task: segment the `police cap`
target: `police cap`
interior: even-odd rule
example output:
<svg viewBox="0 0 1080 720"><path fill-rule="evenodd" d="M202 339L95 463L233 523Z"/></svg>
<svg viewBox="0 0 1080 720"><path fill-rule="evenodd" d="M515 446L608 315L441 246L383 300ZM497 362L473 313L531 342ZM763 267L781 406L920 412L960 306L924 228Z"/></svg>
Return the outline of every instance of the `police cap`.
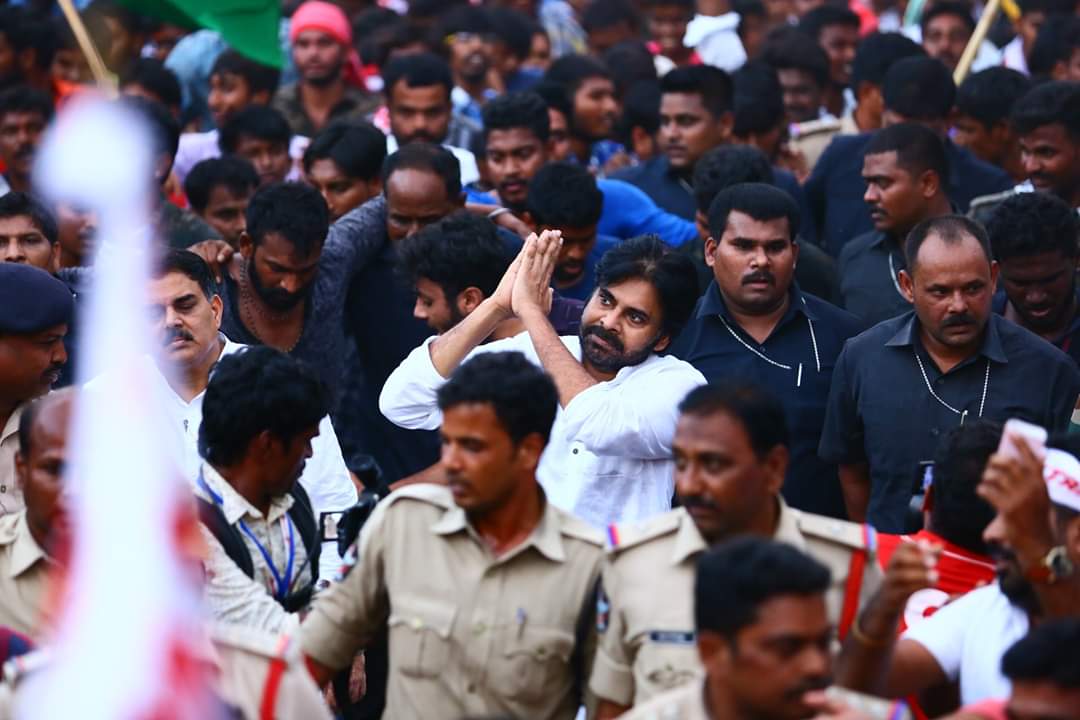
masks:
<svg viewBox="0 0 1080 720"><path fill-rule="evenodd" d="M49 273L36 267L20 263L0 262L0 334L26 335L38 332L61 324L69 323L73 315L74 305L72 293L64 283Z"/></svg>

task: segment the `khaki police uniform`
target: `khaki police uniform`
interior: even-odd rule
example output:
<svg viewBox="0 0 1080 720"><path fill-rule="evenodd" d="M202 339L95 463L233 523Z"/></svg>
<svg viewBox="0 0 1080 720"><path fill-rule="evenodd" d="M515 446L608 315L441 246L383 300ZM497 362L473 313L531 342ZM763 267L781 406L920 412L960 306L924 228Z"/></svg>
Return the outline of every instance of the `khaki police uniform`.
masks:
<svg viewBox="0 0 1080 720"><path fill-rule="evenodd" d="M384 625L389 625L389 675L385 717L410 718L504 715L523 718L573 718L579 705L575 686L584 687L586 660L591 657L594 597L603 551L602 534L547 502L538 526L522 544L497 558L468 523L464 511L455 505L448 487L420 484L398 489L376 508L360 535L355 566L346 578L319 597L301 627L303 652L334 671L349 666L357 653Z"/></svg>
<svg viewBox="0 0 1080 720"><path fill-rule="evenodd" d="M26 519L26 510L0 517L0 624L33 638L39 634L51 562L31 534Z"/></svg>
<svg viewBox="0 0 1080 720"><path fill-rule="evenodd" d="M296 640L236 625L217 624L209 629L208 642L197 653L209 666L210 685L217 699L244 720L278 719L329 720L332 716L319 689L308 671ZM0 720L13 717L13 708L17 706L23 680L46 667L51 660L50 648L43 648L7 661L3 668L3 682L0 686Z"/></svg>
<svg viewBox="0 0 1080 720"><path fill-rule="evenodd" d="M18 429L22 412L26 405L26 402L16 408L0 431L0 516L11 514L23 509L24 503L21 488L16 478L15 463L15 456L18 449Z"/></svg>
<svg viewBox="0 0 1080 720"><path fill-rule="evenodd" d="M802 153L806 161L808 170L812 170L823 153L836 135L856 134L860 132L850 112L840 119L833 118L817 119L800 123L794 123L789 128L789 145L793 151Z"/></svg>
<svg viewBox="0 0 1080 720"><path fill-rule="evenodd" d="M704 679L700 678L682 686L664 692L645 703L632 709L620 716L620 720L711 720L706 707Z"/></svg>
<svg viewBox="0 0 1080 720"><path fill-rule="evenodd" d="M637 705L665 691L687 683L702 672L695 643L692 601L696 558L708 547L690 515L680 508L635 526L609 528L609 547L605 560L597 613L599 644L589 689L600 698L625 706ZM881 573L872 554L873 532L869 527L790 509L781 498L778 526L773 539L791 544L830 568L833 582L826 596L829 617L843 635L853 621L857 610L880 585Z"/></svg>

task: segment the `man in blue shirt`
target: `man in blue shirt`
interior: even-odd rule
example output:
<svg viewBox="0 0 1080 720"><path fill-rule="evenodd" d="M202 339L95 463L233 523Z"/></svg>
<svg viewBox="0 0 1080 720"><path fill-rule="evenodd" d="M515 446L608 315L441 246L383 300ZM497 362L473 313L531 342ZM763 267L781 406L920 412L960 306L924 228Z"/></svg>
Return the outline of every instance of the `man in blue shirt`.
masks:
<svg viewBox="0 0 1080 720"><path fill-rule="evenodd" d="M535 176L529 186L527 202L528 212L538 233L544 230L560 230L562 235L562 241L552 278L552 286L563 296L584 301L589 299L595 287L595 267L605 252L619 243L619 239L597 234L597 228L604 200L591 173L581 165L559 162L544 166Z"/></svg>
<svg viewBox="0 0 1080 720"><path fill-rule="evenodd" d="M1003 191L1012 187L1012 180L1005 171L980 160L948 139L949 120L955 96L955 87L950 72L938 61L925 57L909 57L898 61L888 70L883 85L884 105L883 122L885 126L906 122L921 124L936 132L944 140L950 171L946 187L948 197L962 212L966 212L972 200L980 196ZM805 186L806 196L817 224L819 242L833 257L838 256L843 245L858 235L873 230L873 224L869 210L863 199L865 185L862 175L863 152L872 133L835 137L819 160Z"/></svg>
<svg viewBox="0 0 1080 720"><path fill-rule="evenodd" d="M906 267L902 244L909 231L921 221L950 214L952 210L945 188L949 167L944 144L932 130L918 124L902 123L881 130L871 138L865 149L862 173L866 186L864 200L869 207L874 229L855 238L843 246L838 261L842 306L861 319L866 327L909 311L910 304L900 291L897 273Z"/></svg>
<svg viewBox="0 0 1080 720"><path fill-rule="evenodd" d="M1002 290L994 296L994 311L1054 344L1080 365L1080 305L1076 277L1080 248L1077 243L1080 232L1080 221L1074 209L1056 195L1049 193L1021 193L1008 198L998 205L986 226L995 258L999 261Z"/></svg>
<svg viewBox="0 0 1080 720"><path fill-rule="evenodd" d="M914 306L914 311L884 322L846 342L835 367L819 452L821 459L837 463L846 506L850 519L868 522L881 532L899 533L911 530L906 521L914 488L921 483L922 463L931 459L944 431L979 417L1000 422L1015 417L1058 431L1066 430L1080 391L1080 372L1069 358L1049 343L992 312L991 303L999 268L991 259L989 239L980 225L962 216L951 215L926 221L913 228L906 242L907 269L899 274L900 289Z"/></svg>
<svg viewBox="0 0 1080 720"><path fill-rule="evenodd" d="M488 180L495 189L490 193L466 186L467 200L473 203L499 205L517 214L524 211L529 185L537 171L550 160L560 159L554 149L552 118L565 126L569 106L556 108L550 105L536 93L526 92L499 96L484 107L485 160ZM643 234L657 234L670 246L679 246L692 239L696 233L693 223L659 209L646 194L628 183L607 179L599 179L597 185L604 197L599 226L602 233L625 239Z"/></svg>
<svg viewBox="0 0 1080 720"><path fill-rule="evenodd" d="M638 186L663 209L692 221L696 211L691 183L695 165L701 156L714 147L727 143L731 135L732 125L733 85L728 73L706 64L672 69L661 80L660 125L658 138L661 154L646 163L620 171L612 176Z"/></svg>
<svg viewBox="0 0 1080 720"><path fill-rule="evenodd" d="M845 511L835 465L820 461L817 452L833 368L844 342L859 331L858 319L814 296L801 292L793 277L800 248L795 240L800 220L797 205L783 190L761 183L745 183L722 190L712 202L708 217L710 234L705 245L705 258L715 277L696 307L693 318L673 346L672 353L694 365L710 381L739 380L770 388L783 405L791 433L791 459L783 488L784 499L795 508L843 518Z"/></svg>

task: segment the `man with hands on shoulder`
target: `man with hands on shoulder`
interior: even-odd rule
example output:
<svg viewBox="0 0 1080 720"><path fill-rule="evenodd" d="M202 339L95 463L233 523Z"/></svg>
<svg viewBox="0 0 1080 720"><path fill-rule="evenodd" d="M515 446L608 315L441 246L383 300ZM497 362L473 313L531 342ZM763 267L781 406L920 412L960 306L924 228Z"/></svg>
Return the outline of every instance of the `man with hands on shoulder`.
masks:
<svg viewBox="0 0 1080 720"><path fill-rule="evenodd" d="M559 231L548 231L529 237L493 294L450 331L425 341L389 377L380 396L380 409L392 422L411 429L434 429L442 422L435 395L459 364L475 353L517 350L552 375L559 393L559 410L549 443L540 462L539 478L552 503L579 516L595 526L644 518L669 509L673 490L671 444L678 415L677 401L705 380L699 372L681 360L660 355L687 322L698 296L693 264L688 258L672 253L656 235L633 238L606 253L597 266L597 286L584 309L579 336L558 336L547 317L552 295L551 278L562 240ZM498 324L516 315L526 331L512 338L484 344Z"/></svg>
<svg viewBox="0 0 1080 720"><path fill-rule="evenodd" d="M1059 447L1046 452L1045 462L1023 437L1012 436L1013 448L1000 449L990 457L977 492L995 508L997 514L983 535L997 564L998 583L975 589L896 638L896 627L909 595L934 584L940 547L924 543L906 543L893 555L882 590L860 615L839 659L837 676L842 685L892 698L912 694L947 681L959 681L962 704L1009 696L1009 682L1001 673L1001 660L1006 650L1036 623L1056 618L1080 616L1080 502L1080 440L1065 436L1051 444Z"/></svg>

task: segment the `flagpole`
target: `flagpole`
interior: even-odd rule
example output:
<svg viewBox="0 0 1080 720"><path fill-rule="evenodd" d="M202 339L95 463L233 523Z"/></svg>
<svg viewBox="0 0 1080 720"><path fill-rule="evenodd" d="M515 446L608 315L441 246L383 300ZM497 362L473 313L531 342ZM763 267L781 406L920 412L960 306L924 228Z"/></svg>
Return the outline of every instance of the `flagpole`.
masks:
<svg viewBox="0 0 1080 720"><path fill-rule="evenodd" d="M985 39L1001 7L1001 0L988 0L984 8L983 12L954 72L954 82L958 86L962 83L969 73L974 60L982 43Z"/></svg>
<svg viewBox="0 0 1080 720"><path fill-rule="evenodd" d="M115 95L117 91L117 84L115 76L110 72L93 42L77 10L74 6L72 0L57 0L81 50L87 61L99 87L110 95Z"/></svg>

